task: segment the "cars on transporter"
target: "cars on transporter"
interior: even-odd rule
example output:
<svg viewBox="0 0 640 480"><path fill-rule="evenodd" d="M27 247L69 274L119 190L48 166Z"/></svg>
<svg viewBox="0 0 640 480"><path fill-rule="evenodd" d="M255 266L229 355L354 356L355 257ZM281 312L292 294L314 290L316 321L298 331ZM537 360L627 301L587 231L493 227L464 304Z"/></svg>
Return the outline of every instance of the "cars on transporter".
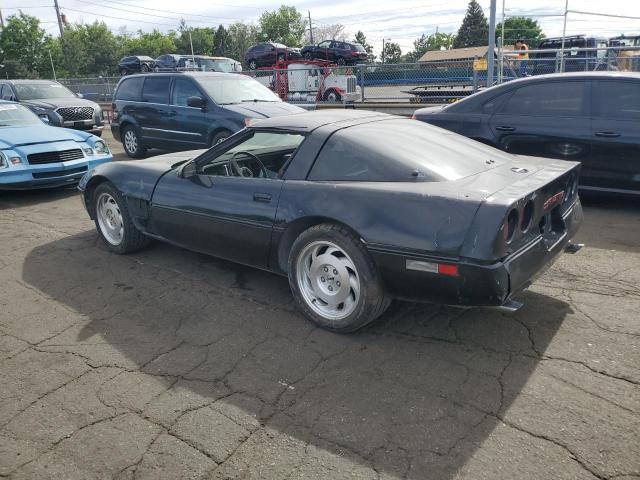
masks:
<svg viewBox="0 0 640 480"><path fill-rule="evenodd" d="M56 81L23 79L21 80L0 80L0 96L2 100L19 102L30 109L44 121L52 125L86 131L97 136L101 136L104 125L104 115L100 106L92 101L84 99Z"/></svg>
<svg viewBox="0 0 640 480"><path fill-rule="evenodd" d="M257 119L302 112L302 108L284 102L275 94L255 80L243 75L213 72L171 72L133 75L122 78L115 90L112 106L113 115L111 130L115 139L122 141L126 154L133 158L145 157L148 148L158 148L170 150L184 150L207 147L218 143Z"/></svg>
<svg viewBox="0 0 640 480"><path fill-rule="evenodd" d="M130 56L121 58L118 64L118 71L124 76L134 73L143 73L153 71L155 64L154 60L150 57L146 56Z"/></svg>
<svg viewBox="0 0 640 480"><path fill-rule="evenodd" d="M311 60L316 59L332 61L340 65L345 65L361 63L366 63L369 58L367 51L361 44L332 40L326 40L314 45L307 45L302 48L300 52L303 58Z"/></svg>
<svg viewBox="0 0 640 480"><path fill-rule="evenodd" d="M446 107L427 107L416 111L413 118L453 131L512 153L530 155L581 162L580 187L583 191L635 195L640 195L640 72L583 72L546 75L515 80L484 90Z"/></svg>
<svg viewBox="0 0 640 480"><path fill-rule="evenodd" d="M118 162L96 168L84 176L79 186L87 209L108 249L117 253L130 253L145 246L151 238L288 276L292 292L304 314L320 327L339 332L354 331L384 313L392 297L457 305L518 307L513 296L531 283L567 246L583 218L577 191L579 164L512 155L422 123L380 113L349 110L324 110L261 120L208 150L170 154L136 162Z"/></svg>
<svg viewBox="0 0 640 480"><path fill-rule="evenodd" d="M77 183L82 175L97 165L112 161L112 157L105 142L96 136L86 132L50 126L44 123L25 106L12 102L0 101L0 190L32 189L62 186Z"/></svg>

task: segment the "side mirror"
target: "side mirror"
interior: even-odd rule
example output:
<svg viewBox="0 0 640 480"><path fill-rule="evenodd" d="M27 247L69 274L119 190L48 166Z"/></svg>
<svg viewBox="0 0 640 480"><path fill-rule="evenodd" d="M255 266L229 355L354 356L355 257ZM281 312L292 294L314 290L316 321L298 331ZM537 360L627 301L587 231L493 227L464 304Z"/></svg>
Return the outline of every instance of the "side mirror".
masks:
<svg viewBox="0 0 640 480"><path fill-rule="evenodd" d="M206 100L201 97L197 96L187 97L187 104L189 107L200 108L205 108L206 104Z"/></svg>
<svg viewBox="0 0 640 480"><path fill-rule="evenodd" d="M76 96L79 98L84 98L83 94L81 93L76 93Z"/></svg>
<svg viewBox="0 0 640 480"><path fill-rule="evenodd" d="M181 166L178 172L178 176L182 178L188 179L197 176L197 168L195 162L189 160Z"/></svg>
<svg viewBox="0 0 640 480"><path fill-rule="evenodd" d="M50 118L49 120L48 116L39 116L40 120L44 123L48 125L49 123L50 125Z"/></svg>

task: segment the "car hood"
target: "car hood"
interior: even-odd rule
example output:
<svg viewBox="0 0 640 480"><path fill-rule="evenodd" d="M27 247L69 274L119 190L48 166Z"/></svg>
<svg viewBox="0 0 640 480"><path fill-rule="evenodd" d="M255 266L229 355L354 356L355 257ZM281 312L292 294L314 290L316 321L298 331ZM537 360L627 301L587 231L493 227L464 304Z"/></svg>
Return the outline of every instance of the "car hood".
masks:
<svg viewBox="0 0 640 480"><path fill-rule="evenodd" d="M86 141L92 134L74 130L50 126L43 124L39 124L10 127L0 127L0 148L4 149L27 145L67 141L74 141L79 142Z"/></svg>
<svg viewBox="0 0 640 480"><path fill-rule="evenodd" d="M19 102L26 106L36 107L48 109L54 109L62 107L71 107L82 106L80 107L88 106L94 108L98 107L96 103L87 99L77 98L61 98L57 99L38 99L23 101Z"/></svg>
<svg viewBox="0 0 640 480"><path fill-rule="evenodd" d="M246 102L241 104L224 105L225 109L235 112L248 117L261 118L267 118L303 112L304 109L294 105L284 102Z"/></svg>
<svg viewBox="0 0 640 480"><path fill-rule="evenodd" d="M441 105L439 106L435 106L420 108L413 113L417 116L425 116L430 115L437 114L443 111L445 107L445 105Z"/></svg>

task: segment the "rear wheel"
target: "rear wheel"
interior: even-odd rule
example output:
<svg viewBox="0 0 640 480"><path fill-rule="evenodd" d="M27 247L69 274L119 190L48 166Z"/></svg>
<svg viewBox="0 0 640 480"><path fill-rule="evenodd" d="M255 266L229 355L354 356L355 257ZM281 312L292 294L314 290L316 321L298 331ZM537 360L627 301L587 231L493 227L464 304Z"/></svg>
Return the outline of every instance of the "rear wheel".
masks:
<svg viewBox="0 0 640 480"><path fill-rule="evenodd" d="M110 182L104 182L97 187L92 197L96 228L107 247L113 252L121 254L129 253L144 247L149 243L149 238L137 230L131 219L125 200L117 189Z"/></svg>
<svg viewBox="0 0 640 480"><path fill-rule="evenodd" d="M251 60L248 65L250 70L255 70L257 68L257 64L255 60Z"/></svg>
<svg viewBox="0 0 640 480"><path fill-rule="evenodd" d="M381 315L390 304L390 299L385 293L373 261L357 236L341 226L330 224L322 224L310 228L301 234L293 244L288 260L289 282L297 303L306 316L317 325L328 330L344 333L351 332L363 327Z"/></svg>
<svg viewBox="0 0 640 480"><path fill-rule="evenodd" d="M341 66L346 65L346 61L345 58L341 57L338 57L336 63Z"/></svg>
<svg viewBox="0 0 640 480"><path fill-rule="evenodd" d="M141 145L136 129L132 126L129 125L124 128L122 134L122 141L126 154L132 158L142 158L146 155L147 149Z"/></svg>
<svg viewBox="0 0 640 480"><path fill-rule="evenodd" d="M125 69L121 69L120 73L121 73L122 76L126 76L128 73L129 72Z"/></svg>

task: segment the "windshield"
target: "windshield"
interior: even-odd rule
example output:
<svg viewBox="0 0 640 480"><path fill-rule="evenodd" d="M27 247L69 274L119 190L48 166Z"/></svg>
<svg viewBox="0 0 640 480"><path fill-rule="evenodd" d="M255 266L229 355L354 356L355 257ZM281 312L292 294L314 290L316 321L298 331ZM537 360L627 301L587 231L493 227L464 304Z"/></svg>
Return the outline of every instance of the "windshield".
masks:
<svg viewBox="0 0 640 480"><path fill-rule="evenodd" d="M241 71L239 64L235 66L235 62L228 60L216 60L212 63L214 63L214 67L215 71L228 73L232 72Z"/></svg>
<svg viewBox="0 0 640 480"><path fill-rule="evenodd" d="M66 98L77 98L69 89L57 83L51 83L20 83L15 85L15 87L19 100L53 99Z"/></svg>
<svg viewBox="0 0 640 480"><path fill-rule="evenodd" d="M20 105L12 104L0 104L0 127L6 127L41 123L41 120L27 108Z"/></svg>
<svg viewBox="0 0 640 480"><path fill-rule="evenodd" d="M267 88L255 80L241 75L235 76L224 76L213 76L208 78L198 77L197 81L209 96L218 104L235 104L245 102L281 102L280 98Z"/></svg>
<svg viewBox="0 0 640 480"><path fill-rule="evenodd" d="M355 44L354 46L356 51L361 52L362 52L366 53L366 49L361 45L359 44Z"/></svg>

